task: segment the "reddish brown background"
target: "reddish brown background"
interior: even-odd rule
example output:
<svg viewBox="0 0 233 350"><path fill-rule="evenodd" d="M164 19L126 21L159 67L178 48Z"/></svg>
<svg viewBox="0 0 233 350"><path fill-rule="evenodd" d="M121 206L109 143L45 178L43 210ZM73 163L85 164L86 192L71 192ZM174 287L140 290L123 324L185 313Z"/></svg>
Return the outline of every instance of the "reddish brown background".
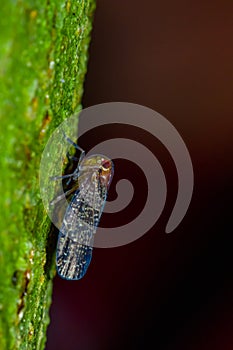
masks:
<svg viewBox="0 0 233 350"><path fill-rule="evenodd" d="M232 262L232 227L230 223L232 196L232 100L232 5L230 1L178 1L98 0L83 103L85 107L104 102L115 101L133 102L147 106L162 114L176 127L188 147L194 167L195 187L192 201L187 214L177 229L170 235L164 235L164 228L176 194L177 182L174 166L163 148L156 140L152 142L148 137L148 145L164 166L168 182L168 203L160 220L150 232L134 243L114 249L95 249L92 262L87 274L82 280L75 282L64 281L56 277L51 312L51 324L48 330L47 350L112 350L116 349L199 350L229 350L233 348ZM118 174L125 170L130 175L132 169L130 165L119 170ZM139 193L143 193L143 188L138 181Z"/></svg>

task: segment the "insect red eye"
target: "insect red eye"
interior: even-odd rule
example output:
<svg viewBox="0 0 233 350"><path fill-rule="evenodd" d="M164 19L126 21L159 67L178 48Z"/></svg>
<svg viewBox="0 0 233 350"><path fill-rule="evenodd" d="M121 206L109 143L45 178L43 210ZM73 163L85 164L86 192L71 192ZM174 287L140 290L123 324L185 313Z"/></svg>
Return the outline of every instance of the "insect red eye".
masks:
<svg viewBox="0 0 233 350"><path fill-rule="evenodd" d="M108 169L111 167L111 161L107 160L103 160L105 161L102 161L102 167L107 170Z"/></svg>

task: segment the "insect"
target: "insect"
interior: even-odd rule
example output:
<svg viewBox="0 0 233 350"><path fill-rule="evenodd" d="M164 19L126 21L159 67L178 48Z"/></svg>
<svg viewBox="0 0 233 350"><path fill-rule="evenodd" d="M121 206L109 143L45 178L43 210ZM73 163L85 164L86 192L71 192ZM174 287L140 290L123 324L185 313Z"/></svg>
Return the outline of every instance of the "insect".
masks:
<svg viewBox="0 0 233 350"><path fill-rule="evenodd" d="M59 179L68 178L78 184L65 213L61 226L57 243L56 260L57 271L60 277L69 280L77 280L82 278L85 274L91 261L92 256L94 235L97 229L101 215L103 211L107 196L107 193L113 176L114 170L113 162L107 157L103 155L94 155L87 157L82 149L65 135L67 141L82 153L81 154L78 165L73 173L67 175L54 177L53 179ZM58 202L61 198L57 198L54 202Z"/></svg>

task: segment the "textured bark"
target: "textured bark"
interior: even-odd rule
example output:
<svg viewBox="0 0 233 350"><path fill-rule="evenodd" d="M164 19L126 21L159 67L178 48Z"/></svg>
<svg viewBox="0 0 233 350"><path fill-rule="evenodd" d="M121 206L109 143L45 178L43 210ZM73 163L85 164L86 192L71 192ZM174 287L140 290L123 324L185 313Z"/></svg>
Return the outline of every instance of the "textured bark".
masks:
<svg viewBox="0 0 233 350"><path fill-rule="evenodd" d="M56 238L52 231L50 222L44 210L40 196L38 178L41 153L50 134L60 122L81 108L81 100L87 61L87 52L95 4L93 0L66 1L56 0L23 0L19 1L6 1L1 4L0 37L0 199L0 344L0 350L23 349L43 349L46 341L46 329L49 322L49 308L51 303L52 281L55 274L54 251Z"/></svg>

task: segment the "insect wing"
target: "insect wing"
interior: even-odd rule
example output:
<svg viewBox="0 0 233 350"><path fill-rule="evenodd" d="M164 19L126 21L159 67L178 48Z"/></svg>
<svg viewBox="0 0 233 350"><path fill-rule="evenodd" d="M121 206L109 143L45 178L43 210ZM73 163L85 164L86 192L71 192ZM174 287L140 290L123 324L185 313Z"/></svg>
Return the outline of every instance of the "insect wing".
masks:
<svg viewBox="0 0 233 350"><path fill-rule="evenodd" d="M96 174L92 171L86 171L79 179L80 184L79 189L74 195L66 211L60 231L57 246L57 258L56 256L58 274L64 279L75 280L81 279L85 274L92 258L93 242L94 237L105 203L107 194L107 190L105 186L101 186L98 176L92 176Z"/></svg>

